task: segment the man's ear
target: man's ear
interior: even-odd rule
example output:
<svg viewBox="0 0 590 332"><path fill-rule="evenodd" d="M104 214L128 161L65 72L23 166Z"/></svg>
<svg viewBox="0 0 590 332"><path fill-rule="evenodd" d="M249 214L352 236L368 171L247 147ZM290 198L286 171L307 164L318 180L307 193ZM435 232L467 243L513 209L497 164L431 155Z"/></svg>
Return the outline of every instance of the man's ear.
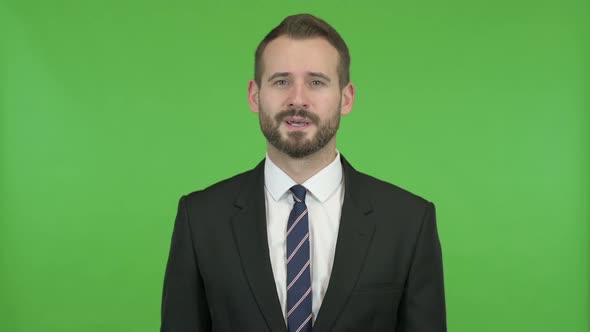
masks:
<svg viewBox="0 0 590 332"><path fill-rule="evenodd" d="M352 110L353 104L354 104L355 94L355 88L353 84L349 82L342 90L341 107L341 115L345 115L349 114Z"/></svg>
<svg viewBox="0 0 590 332"><path fill-rule="evenodd" d="M254 81L256 80L250 80L248 86L248 102L252 112L258 113L259 111L259 89L258 84Z"/></svg>

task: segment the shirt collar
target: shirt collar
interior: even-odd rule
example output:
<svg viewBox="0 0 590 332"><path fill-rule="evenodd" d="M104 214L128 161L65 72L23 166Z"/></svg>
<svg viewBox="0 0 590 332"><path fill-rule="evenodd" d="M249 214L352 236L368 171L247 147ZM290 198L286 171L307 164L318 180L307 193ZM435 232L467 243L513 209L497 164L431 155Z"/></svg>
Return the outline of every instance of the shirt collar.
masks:
<svg viewBox="0 0 590 332"><path fill-rule="evenodd" d="M317 200L323 203L333 194L342 182L343 174L341 161L339 152L337 151L336 158L328 165L314 175L302 184ZM291 178L270 159L267 153L264 168L265 182L265 186L275 201L280 200L292 186L298 184Z"/></svg>

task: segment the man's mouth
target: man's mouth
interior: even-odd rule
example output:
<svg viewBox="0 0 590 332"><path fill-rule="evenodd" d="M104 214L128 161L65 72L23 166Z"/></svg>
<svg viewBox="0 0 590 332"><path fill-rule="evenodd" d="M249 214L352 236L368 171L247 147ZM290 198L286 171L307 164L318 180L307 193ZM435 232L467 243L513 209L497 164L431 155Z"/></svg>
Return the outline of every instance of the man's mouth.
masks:
<svg viewBox="0 0 590 332"><path fill-rule="evenodd" d="M300 128L308 126L312 123L312 121L308 119L301 117L289 117L285 119L285 123L289 126L295 128Z"/></svg>
<svg viewBox="0 0 590 332"><path fill-rule="evenodd" d="M286 123L292 126L297 127L302 127L307 125L310 123L303 121L286 121Z"/></svg>

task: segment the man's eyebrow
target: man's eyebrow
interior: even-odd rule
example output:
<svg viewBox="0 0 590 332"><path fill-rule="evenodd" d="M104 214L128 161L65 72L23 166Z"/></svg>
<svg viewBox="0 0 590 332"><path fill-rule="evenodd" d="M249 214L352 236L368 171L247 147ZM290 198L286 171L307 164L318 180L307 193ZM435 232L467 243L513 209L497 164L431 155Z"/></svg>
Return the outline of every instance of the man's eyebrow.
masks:
<svg viewBox="0 0 590 332"><path fill-rule="evenodd" d="M268 78L268 82L269 82L276 78L282 77L286 77L290 76L290 73L286 72L276 72Z"/></svg>
<svg viewBox="0 0 590 332"><path fill-rule="evenodd" d="M323 79L329 82L331 82L331 79L326 75L322 73L318 72L310 72L309 75L313 77L318 77Z"/></svg>

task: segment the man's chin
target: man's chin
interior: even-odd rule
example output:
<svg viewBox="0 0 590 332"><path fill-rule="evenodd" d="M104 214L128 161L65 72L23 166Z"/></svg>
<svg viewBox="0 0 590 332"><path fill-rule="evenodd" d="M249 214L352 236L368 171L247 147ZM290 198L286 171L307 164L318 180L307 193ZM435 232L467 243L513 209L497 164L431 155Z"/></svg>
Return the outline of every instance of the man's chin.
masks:
<svg viewBox="0 0 590 332"><path fill-rule="evenodd" d="M297 159L304 158L318 151L317 147L314 147L311 141L307 140L303 141L299 140L287 139L282 141L276 145L273 144L276 149L292 158Z"/></svg>
<svg viewBox="0 0 590 332"><path fill-rule="evenodd" d="M282 152L294 159L303 159L317 152L316 150L304 149L291 149L287 150L283 150Z"/></svg>
<svg viewBox="0 0 590 332"><path fill-rule="evenodd" d="M284 141L296 144L304 140L309 141L308 136L310 135L306 132L300 131L296 131L292 132L288 132L282 135L282 137Z"/></svg>

